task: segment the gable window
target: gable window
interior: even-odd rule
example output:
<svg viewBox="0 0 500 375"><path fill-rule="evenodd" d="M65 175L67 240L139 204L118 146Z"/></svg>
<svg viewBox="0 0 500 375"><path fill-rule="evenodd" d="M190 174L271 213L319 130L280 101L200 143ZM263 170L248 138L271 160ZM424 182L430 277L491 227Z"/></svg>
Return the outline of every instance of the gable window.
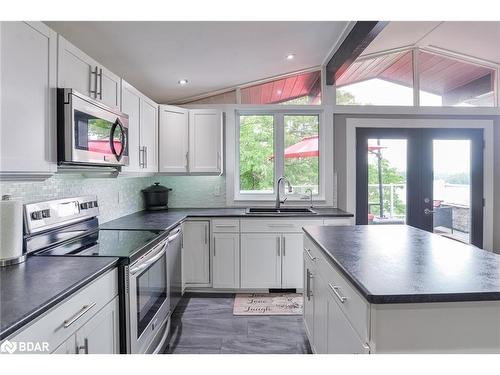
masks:
<svg viewBox="0 0 500 375"><path fill-rule="evenodd" d="M235 166L235 200L271 200L276 198L276 179L284 175L288 179L293 188L292 193L281 191L288 200L298 200L312 193L317 200L322 199L323 195L321 172L322 129L320 124L322 115L321 111L302 113L271 111L267 113L237 113L237 158Z"/></svg>

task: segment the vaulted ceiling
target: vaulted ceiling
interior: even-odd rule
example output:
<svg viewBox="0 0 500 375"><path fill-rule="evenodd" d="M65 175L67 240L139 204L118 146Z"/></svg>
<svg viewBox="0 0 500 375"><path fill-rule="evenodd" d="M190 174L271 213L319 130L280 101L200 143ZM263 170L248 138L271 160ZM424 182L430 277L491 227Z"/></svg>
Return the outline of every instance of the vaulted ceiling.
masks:
<svg viewBox="0 0 500 375"><path fill-rule="evenodd" d="M167 103L209 92L324 64L327 56L349 23L343 21L321 22L141 22L65 22L46 22L52 28L78 47L159 103ZM183 87L178 84L179 79L186 79L190 82ZM286 59L287 54L296 54L293 60Z"/></svg>

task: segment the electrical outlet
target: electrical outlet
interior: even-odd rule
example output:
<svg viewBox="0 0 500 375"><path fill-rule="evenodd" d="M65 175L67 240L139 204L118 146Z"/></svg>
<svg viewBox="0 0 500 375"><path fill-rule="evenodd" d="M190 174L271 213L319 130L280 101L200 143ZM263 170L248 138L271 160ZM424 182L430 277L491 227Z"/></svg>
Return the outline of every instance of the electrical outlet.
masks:
<svg viewBox="0 0 500 375"><path fill-rule="evenodd" d="M220 184L216 184L214 187L214 196L220 196L221 194L221 189Z"/></svg>

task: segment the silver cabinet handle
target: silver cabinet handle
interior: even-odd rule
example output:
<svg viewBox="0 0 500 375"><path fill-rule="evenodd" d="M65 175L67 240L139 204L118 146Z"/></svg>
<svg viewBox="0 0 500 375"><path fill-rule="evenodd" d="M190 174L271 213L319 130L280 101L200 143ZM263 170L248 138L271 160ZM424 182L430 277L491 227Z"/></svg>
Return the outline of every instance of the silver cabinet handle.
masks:
<svg viewBox="0 0 500 375"><path fill-rule="evenodd" d="M220 170L221 168L221 155L219 150L217 153L217 169Z"/></svg>
<svg viewBox="0 0 500 375"><path fill-rule="evenodd" d="M84 354L89 354L88 347L88 338L85 338L84 341L84 345L80 346L77 346L76 354L80 354L80 350L84 349Z"/></svg>
<svg viewBox="0 0 500 375"><path fill-rule="evenodd" d="M185 159L186 159L185 166L186 171L190 170L189 169L189 152L190 151L186 152Z"/></svg>
<svg viewBox="0 0 500 375"><path fill-rule="evenodd" d="M140 168L144 168L144 149L143 147L139 147L139 166Z"/></svg>
<svg viewBox="0 0 500 375"><path fill-rule="evenodd" d="M234 224L216 224L215 227L226 228L235 228L238 226Z"/></svg>
<svg viewBox="0 0 500 375"><path fill-rule="evenodd" d="M311 288L311 280L313 277L313 276L309 269L306 269L306 295L309 302L310 300L312 295Z"/></svg>
<svg viewBox="0 0 500 375"><path fill-rule="evenodd" d="M90 77L90 88L92 85L92 74L94 77L94 90L90 90L90 93L93 94L94 99L98 98L97 97L97 93L98 77L97 78L98 72L98 68L96 65L95 70L96 71L91 70Z"/></svg>
<svg viewBox="0 0 500 375"><path fill-rule="evenodd" d="M286 238L284 235L282 238L282 252L283 256L286 256L286 246L285 244Z"/></svg>
<svg viewBox="0 0 500 375"><path fill-rule="evenodd" d="M143 146L144 152L144 168L148 168L148 161L147 146Z"/></svg>
<svg viewBox="0 0 500 375"><path fill-rule="evenodd" d="M208 227L206 224L204 227L204 243L207 244L208 240L208 235L207 237L208 231Z"/></svg>
<svg viewBox="0 0 500 375"><path fill-rule="evenodd" d="M277 238L277 254L278 258L280 256L281 240L281 236L280 236L278 237Z"/></svg>
<svg viewBox="0 0 500 375"><path fill-rule="evenodd" d="M309 257L312 261L315 261L316 258L313 256L312 255L309 249L308 248L304 248L305 251Z"/></svg>
<svg viewBox="0 0 500 375"><path fill-rule="evenodd" d="M84 305L81 310L77 313L71 318L67 320L64 321L64 328L68 328L78 320L96 305L96 302L91 303L93 304L88 305Z"/></svg>
<svg viewBox="0 0 500 375"><path fill-rule="evenodd" d="M338 286L335 286L330 283L328 284L331 289L340 301L342 303L344 303L347 299L348 298L344 296L340 293L339 288Z"/></svg>
<svg viewBox="0 0 500 375"><path fill-rule="evenodd" d="M216 254L216 239L214 236L214 243L213 241L214 246L213 255L215 258Z"/></svg>
<svg viewBox="0 0 500 375"><path fill-rule="evenodd" d="M268 224L268 227L292 227L295 225L293 224Z"/></svg>
<svg viewBox="0 0 500 375"><path fill-rule="evenodd" d="M99 90L99 99L102 100L102 83L103 79L102 68L100 68L99 71L99 87L100 85ZM96 66L96 70L97 72L97 68Z"/></svg>

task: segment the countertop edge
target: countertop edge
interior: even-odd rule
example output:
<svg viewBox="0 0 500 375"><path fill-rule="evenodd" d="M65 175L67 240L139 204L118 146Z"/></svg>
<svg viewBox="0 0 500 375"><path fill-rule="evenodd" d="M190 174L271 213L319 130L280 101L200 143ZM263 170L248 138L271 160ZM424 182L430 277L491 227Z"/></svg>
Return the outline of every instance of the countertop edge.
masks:
<svg viewBox="0 0 500 375"><path fill-rule="evenodd" d="M408 294L380 295L373 294L368 291L361 282L351 275L333 255L318 241L314 237L304 226L302 228L304 232L321 250L335 265L340 271L364 298L371 304L400 304L423 303L468 302L493 301L500 301L500 292L475 292L453 293L438 293L428 294L424 293Z"/></svg>
<svg viewBox="0 0 500 375"><path fill-rule="evenodd" d="M0 340L3 340L14 334L28 324L76 292L111 269L115 268L120 258L112 257L108 257L111 259L116 258L110 263L98 271L93 273L59 294L40 307L25 316L14 324L0 332Z"/></svg>

